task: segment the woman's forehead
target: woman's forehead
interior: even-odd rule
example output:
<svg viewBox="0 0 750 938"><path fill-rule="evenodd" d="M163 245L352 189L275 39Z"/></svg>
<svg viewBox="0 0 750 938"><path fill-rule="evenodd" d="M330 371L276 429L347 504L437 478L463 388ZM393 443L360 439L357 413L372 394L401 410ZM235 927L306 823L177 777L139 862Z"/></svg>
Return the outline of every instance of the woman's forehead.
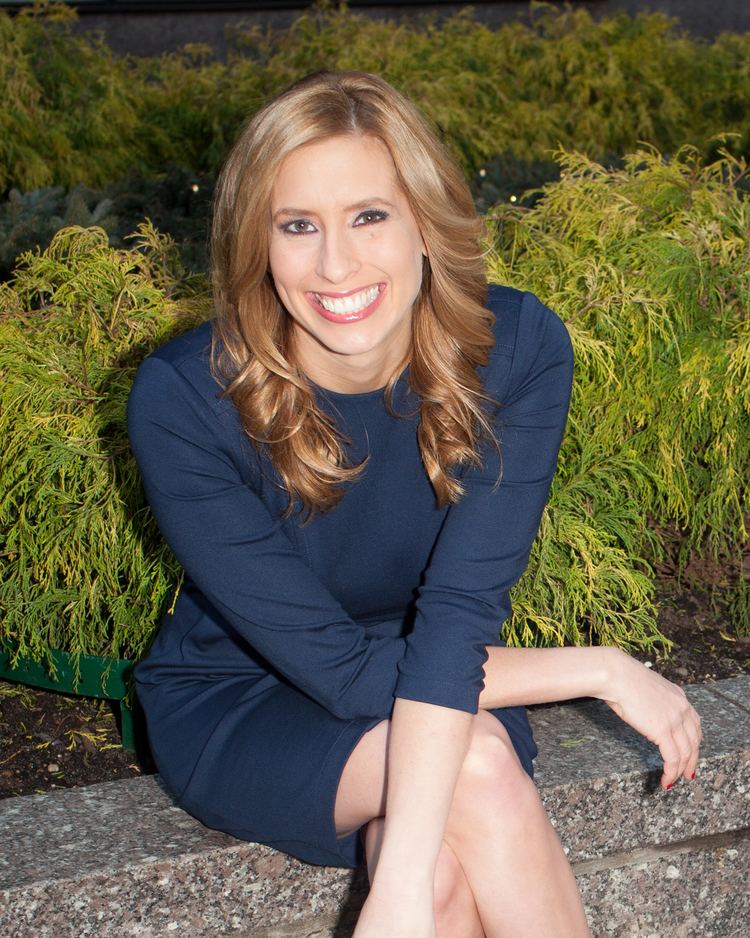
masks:
<svg viewBox="0 0 750 938"><path fill-rule="evenodd" d="M302 145L287 155L280 165L272 191L272 206L274 213L284 209L301 209L300 200L316 201L321 200L348 208L373 199L399 200L403 195L392 158L388 149L379 138L361 135L341 135Z"/></svg>

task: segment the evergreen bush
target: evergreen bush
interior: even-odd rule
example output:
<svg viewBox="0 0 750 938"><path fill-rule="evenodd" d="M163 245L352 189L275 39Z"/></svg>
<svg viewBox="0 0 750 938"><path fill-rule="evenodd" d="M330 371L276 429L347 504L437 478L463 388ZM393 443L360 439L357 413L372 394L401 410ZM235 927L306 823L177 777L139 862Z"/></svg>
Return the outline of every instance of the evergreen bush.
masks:
<svg viewBox="0 0 750 938"><path fill-rule="evenodd" d="M0 189L84 184L96 189L118 180L132 167L142 173L159 173L171 162L200 173L215 173L243 122L269 97L313 69L354 68L378 72L419 103L471 176L496 158L543 163L558 146L579 150L600 161L634 149L644 140L671 154L688 142L710 156L718 151L717 135L731 134L732 153L750 155L750 35L723 35L711 43L686 36L675 20L658 13L611 16L595 22L586 10L534 5L530 20L491 28L475 20L470 10L449 17L425 16L397 24L322 3L283 29L252 27L235 29L227 61L216 61L208 47L193 44L176 53L146 59L116 55L92 34L74 35L69 27L74 13L63 3L39 2L13 18L0 13Z"/></svg>
<svg viewBox="0 0 750 938"><path fill-rule="evenodd" d="M718 163L703 165L694 149L685 148L669 161L650 149L625 157L622 169L607 169L576 153L559 153L560 181L548 184L533 207L500 205L488 216L488 269L491 279L533 290L566 320L576 351L576 376L570 419L551 496L527 572L514 593L515 614L504 630L510 643L600 642L647 649L659 643L651 562L661 554L660 527L674 522L682 529L684 558L695 548L721 557L740 557L747 544L750 509L750 279L750 201L742 190L746 165L726 153ZM152 348L211 313L205 280L184 278L171 243L147 226L140 230L138 248L112 249L102 229L65 229L44 253L26 254L10 283L0 286L0 424L5 444L0 460L0 613L3 635L19 653L41 656L46 648L137 657L147 644L179 571L150 518L124 431L125 404L136 365ZM730 583L736 628L749 632L747 582Z"/></svg>
<svg viewBox="0 0 750 938"><path fill-rule="evenodd" d="M214 185L214 178L201 176L179 167L173 167L156 178L148 178L134 171L103 190L93 190L80 184L68 190L61 186L33 189L25 193L13 189L6 200L0 203L0 280L7 279L19 255L36 247L46 248L59 228L70 226L101 227L108 232L110 246L119 247L146 215L162 234L167 234L174 240L184 266L193 271L205 271L208 266L208 236L210 203Z"/></svg>
<svg viewBox="0 0 750 938"><path fill-rule="evenodd" d="M43 186L85 184L96 188L124 174L132 164L138 165L143 150L138 83L130 82L126 60L116 57L102 41L89 37L74 37L68 27L76 14L63 3L38 3L32 8L21 10L15 17L0 12L0 192L15 187L23 191Z"/></svg>
<svg viewBox="0 0 750 938"><path fill-rule="evenodd" d="M19 655L43 658L48 649L116 657L139 657L151 637L163 603L179 572L162 540L146 505L126 434L126 401L136 368L149 351L207 315L206 297L181 271L171 242L144 224L132 249L112 249L102 228L63 228L43 253L25 254L11 282L0 285L0 431L4 443L0 456L0 637Z"/></svg>
<svg viewBox="0 0 750 938"><path fill-rule="evenodd" d="M492 28L475 20L471 8L445 18L429 13L401 23L351 12L346 5L322 2L285 28L236 27L226 64L210 63L211 81L202 81L189 66L190 54L151 62L154 94L150 108L158 108L163 95L171 103L159 112L159 127L171 122L173 136L181 137L180 121L188 121L193 132L185 147L200 139L198 171L215 171L247 114L293 81L316 69L357 69L379 73L419 104L471 176L498 155L515 162L544 163L559 146L578 149L599 160L613 158L645 140L670 153L687 142L713 154L717 135L736 134L731 146L736 154L750 154L750 132L746 119L750 96L750 35L725 35L710 44L681 32L677 20L659 13L621 14L595 21L586 10L532 3L531 19Z"/></svg>
<svg viewBox="0 0 750 938"><path fill-rule="evenodd" d="M524 615L510 626L513 639L527 637L529 623L552 635L546 616L566 626L585 620L591 632L605 638L624 614L629 635L645 635L650 560L660 556L660 540L648 523L679 525L682 535L682 567L693 550L733 560L741 572L750 518L750 201L742 190L748 167L728 154L705 166L694 148L685 147L669 162L652 148L627 156L621 170L605 168L577 153L560 153L561 180L544 187L542 196L531 209L503 204L491 213L489 267L492 278L534 291L566 320L576 352L577 367L570 421L541 538L537 541L522 589ZM749 585L741 574L726 586L736 629L750 634Z"/></svg>
<svg viewBox="0 0 750 938"><path fill-rule="evenodd" d="M12 188L6 201L0 205L0 279L6 279L19 255L37 246L46 247L60 228L76 225L83 227L100 226L112 236L117 226L117 217L114 210L113 201L86 187L79 185L66 192L63 186L37 188L23 194Z"/></svg>
<svg viewBox="0 0 750 938"><path fill-rule="evenodd" d="M682 532L683 564L692 549L738 560L747 544L750 491L750 284L748 172L741 156L749 149L750 36L721 36L712 44L686 38L663 15L617 16L595 24L585 11L540 9L531 23L489 29L462 13L439 24L435 17L397 26L326 6L301 17L287 30L239 29L227 63L214 62L202 47L140 61L116 57L98 40L73 36L67 27L71 13L56 5L41 4L13 19L0 16L0 189L47 187L10 196L0 215L6 262L32 240L43 244L57 224L97 222L98 228L65 228L46 250L26 253L0 297L0 635L20 654L41 658L48 649L138 658L147 644L179 572L150 518L124 432L125 402L136 366L151 349L210 313L206 282L185 275L171 241L146 224L133 247L120 246L145 200L160 226L183 234L196 218L204 226L210 175L201 178L195 199L187 180L214 171L243 120L270 95L315 67L377 70L418 102L473 176L475 194L482 209L513 192L518 202L495 207L488 214L488 269L492 279L533 290L566 320L576 349L577 367L571 417L551 498L505 633L511 643L605 642L644 649L658 642L651 562L661 555L660 525L676 524ZM736 629L750 633L750 587L741 577L728 584ZM655 141L666 155L648 147L618 158L641 139ZM163 174L169 160L189 168ZM548 151L563 144L553 165Z"/></svg>

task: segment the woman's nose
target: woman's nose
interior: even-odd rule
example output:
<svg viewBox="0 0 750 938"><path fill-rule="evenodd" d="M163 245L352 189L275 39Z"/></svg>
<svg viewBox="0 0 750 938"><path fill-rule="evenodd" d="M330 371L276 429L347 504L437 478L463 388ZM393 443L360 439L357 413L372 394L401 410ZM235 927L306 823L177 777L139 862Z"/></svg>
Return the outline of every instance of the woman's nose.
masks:
<svg viewBox="0 0 750 938"><path fill-rule="evenodd" d="M344 232L327 232L321 239L316 272L320 277L332 283L343 284L358 270L360 263L354 244L348 234Z"/></svg>

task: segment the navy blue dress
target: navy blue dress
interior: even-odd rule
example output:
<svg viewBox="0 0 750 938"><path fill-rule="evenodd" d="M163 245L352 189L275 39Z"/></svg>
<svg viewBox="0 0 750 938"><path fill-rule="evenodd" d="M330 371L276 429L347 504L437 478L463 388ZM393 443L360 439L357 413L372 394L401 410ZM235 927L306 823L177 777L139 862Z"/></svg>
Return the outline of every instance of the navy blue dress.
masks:
<svg viewBox="0 0 750 938"><path fill-rule="evenodd" d="M466 494L457 504L438 510L417 446L418 398L409 390L407 369L393 395L398 417L387 413L381 391L347 395L316 388L319 401L351 440L350 461L370 458L361 478L347 485L342 502L303 527L298 516L280 517L288 499L272 464L247 441L231 399L217 397L220 389L209 371L210 322L168 343L143 361L129 399L129 433L150 504L161 531L185 571L184 584L135 676L156 764L179 804L205 824L318 864L356 867L364 858L357 833L337 838L333 819L336 791L343 767L362 734L389 716L397 696L477 713L487 645L499 645L499 627L510 612L508 593L525 568L548 494L567 415L572 375L572 348L563 322L531 294L492 285L487 304L496 316L495 345L481 375L486 391L501 404L495 416L500 452L488 445L484 467L463 472ZM529 775L536 750L523 707L492 710L505 726Z"/></svg>

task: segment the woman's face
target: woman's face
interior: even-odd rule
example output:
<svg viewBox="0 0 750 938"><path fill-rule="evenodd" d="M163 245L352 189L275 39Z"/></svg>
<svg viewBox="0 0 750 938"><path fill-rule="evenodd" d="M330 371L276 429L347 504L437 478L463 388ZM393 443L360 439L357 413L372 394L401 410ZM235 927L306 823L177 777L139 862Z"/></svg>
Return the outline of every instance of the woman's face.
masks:
<svg viewBox="0 0 750 938"><path fill-rule="evenodd" d="M393 161L385 145L377 137L344 135L300 147L283 160L272 192L269 264L278 295L293 320L293 346L302 370L318 385L347 394L382 388L410 347L412 309L422 283L422 261L426 251L414 215L396 177Z"/></svg>

